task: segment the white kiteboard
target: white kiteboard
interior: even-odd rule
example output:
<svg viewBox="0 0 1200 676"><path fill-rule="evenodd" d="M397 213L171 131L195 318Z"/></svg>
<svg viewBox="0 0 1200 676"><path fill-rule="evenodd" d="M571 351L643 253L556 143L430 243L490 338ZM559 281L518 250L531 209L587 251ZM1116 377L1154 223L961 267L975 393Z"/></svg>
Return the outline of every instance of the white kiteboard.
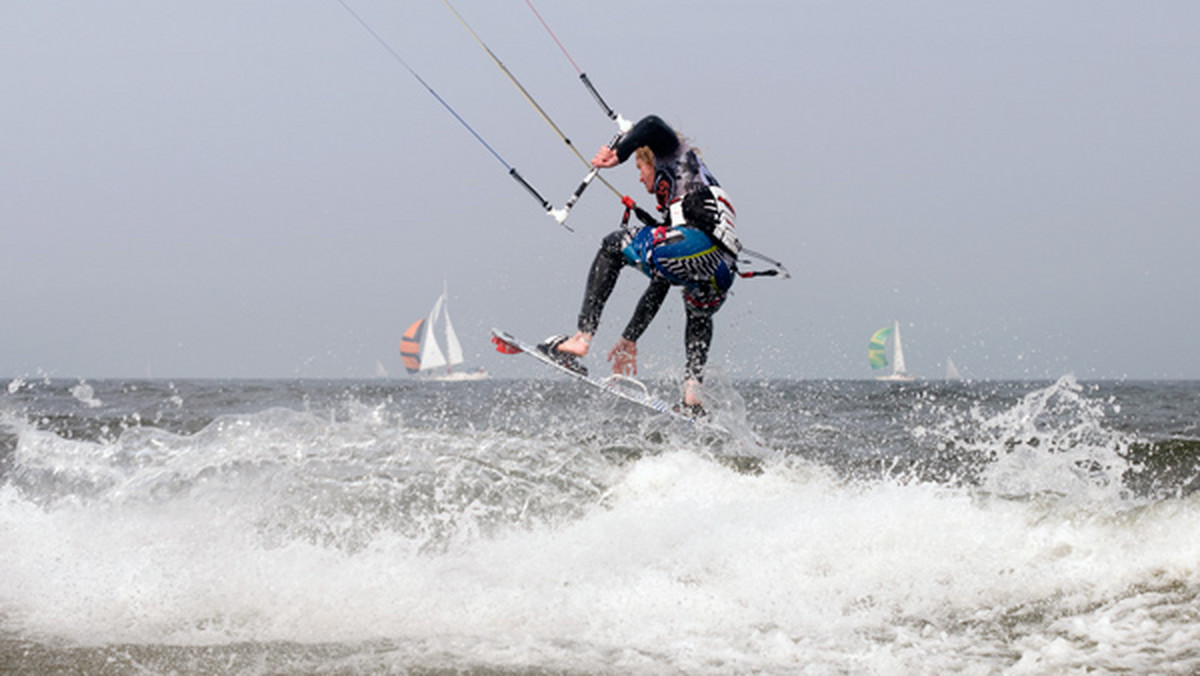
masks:
<svg viewBox="0 0 1200 676"><path fill-rule="evenodd" d="M497 329L492 329L492 340L496 345L497 351L507 354L524 353L544 364L604 392L640 406L665 415L682 422L698 425L718 431L727 432L723 427L707 421L689 416L674 410L670 404L651 395L647 387L635 378L616 374L602 378L598 378L572 369L555 361L536 347L518 339L507 332Z"/></svg>

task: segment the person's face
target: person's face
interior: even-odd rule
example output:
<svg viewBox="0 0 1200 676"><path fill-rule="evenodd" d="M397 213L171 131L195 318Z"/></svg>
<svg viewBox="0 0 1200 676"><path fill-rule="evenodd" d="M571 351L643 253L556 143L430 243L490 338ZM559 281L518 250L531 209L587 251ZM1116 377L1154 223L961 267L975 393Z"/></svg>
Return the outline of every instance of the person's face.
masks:
<svg viewBox="0 0 1200 676"><path fill-rule="evenodd" d="M654 194L654 188L655 170L653 165L645 163L639 159L637 163L640 175L640 179L648 193Z"/></svg>

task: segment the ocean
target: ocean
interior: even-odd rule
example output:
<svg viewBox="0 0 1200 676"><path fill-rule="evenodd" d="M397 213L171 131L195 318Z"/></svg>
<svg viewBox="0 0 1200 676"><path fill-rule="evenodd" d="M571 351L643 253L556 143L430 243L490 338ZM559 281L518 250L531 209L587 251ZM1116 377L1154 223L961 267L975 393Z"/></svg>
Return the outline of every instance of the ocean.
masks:
<svg viewBox="0 0 1200 676"><path fill-rule="evenodd" d="M562 379L435 383L409 381L13 380L0 393L0 673L49 674L1192 674L1200 666L1200 382L1080 382L1067 375L1055 382L709 381L710 409L728 434L673 422Z"/></svg>

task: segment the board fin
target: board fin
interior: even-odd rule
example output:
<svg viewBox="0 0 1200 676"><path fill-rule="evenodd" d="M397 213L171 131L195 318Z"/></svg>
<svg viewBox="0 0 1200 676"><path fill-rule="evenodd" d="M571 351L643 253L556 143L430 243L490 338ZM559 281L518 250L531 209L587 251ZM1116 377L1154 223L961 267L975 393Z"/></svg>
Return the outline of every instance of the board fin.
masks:
<svg viewBox="0 0 1200 676"><path fill-rule="evenodd" d="M523 350L518 346L513 343L507 341L500 336L493 333L492 338L496 351L503 354L511 355L521 353Z"/></svg>

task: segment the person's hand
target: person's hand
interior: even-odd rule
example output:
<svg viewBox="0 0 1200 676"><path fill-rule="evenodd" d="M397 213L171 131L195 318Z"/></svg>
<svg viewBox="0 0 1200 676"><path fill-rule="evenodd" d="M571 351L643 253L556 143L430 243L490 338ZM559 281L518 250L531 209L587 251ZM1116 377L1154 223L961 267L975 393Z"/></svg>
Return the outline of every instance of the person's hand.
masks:
<svg viewBox="0 0 1200 676"><path fill-rule="evenodd" d="M600 168L609 168L617 166L620 162L616 152L612 147L604 146L598 150L591 163L593 167Z"/></svg>
<svg viewBox="0 0 1200 676"><path fill-rule="evenodd" d="M633 376L637 374L637 352L636 343L621 337L616 344L608 354L607 360L613 364L613 375Z"/></svg>

